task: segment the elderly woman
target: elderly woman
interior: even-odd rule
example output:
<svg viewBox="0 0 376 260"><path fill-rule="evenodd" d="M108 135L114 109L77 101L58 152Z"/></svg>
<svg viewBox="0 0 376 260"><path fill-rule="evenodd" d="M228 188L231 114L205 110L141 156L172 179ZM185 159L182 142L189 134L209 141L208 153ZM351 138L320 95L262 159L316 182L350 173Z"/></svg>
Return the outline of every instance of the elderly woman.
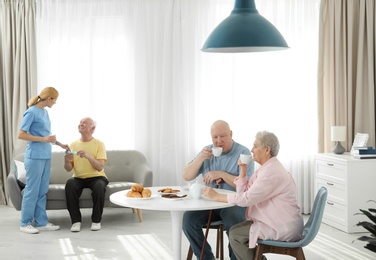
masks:
<svg viewBox="0 0 376 260"><path fill-rule="evenodd" d="M286 241L295 241L300 239L303 228L303 221L297 199L297 190L293 179L276 157L279 151L279 142L277 137L272 133L264 131L256 134L252 152L255 160L261 166L248 180L246 176L247 165L238 160L240 168L240 174L235 180L237 194L220 194L208 187L204 187L204 195L217 201L234 203L240 206L247 207L246 214L246 221L233 226L230 230L229 238L231 246L237 259L254 259L255 249L258 238Z"/></svg>

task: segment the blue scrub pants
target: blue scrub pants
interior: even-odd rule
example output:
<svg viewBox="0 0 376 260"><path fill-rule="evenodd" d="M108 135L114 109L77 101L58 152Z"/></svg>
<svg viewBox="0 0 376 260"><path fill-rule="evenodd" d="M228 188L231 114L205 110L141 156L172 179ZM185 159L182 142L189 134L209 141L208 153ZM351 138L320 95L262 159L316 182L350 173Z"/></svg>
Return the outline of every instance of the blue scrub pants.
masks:
<svg viewBox="0 0 376 260"><path fill-rule="evenodd" d="M21 213L21 226L31 225L34 219L35 226L38 227L47 225L48 221L46 210L46 195L48 191L50 177L51 159L33 159L25 158L24 161L26 172L26 184L22 200Z"/></svg>
<svg viewBox="0 0 376 260"><path fill-rule="evenodd" d="M183 231L187 238L197 259L199 259L201 252L204 239L204 234L203 227L207 224L210 211L206 210L204 211L188 211L184 213L183 217L183 221L182 225ZM227 236L229 235L229 231L232 226L241 222L245 221L245 214L246 208L244 207L235 206L233 207L213 210L211 222L222 220L225 226ZM203 259L209 259L211 260L215 258L210 245L206 243L204 252ZM229 244L229 254L231 260L237 260Z"/></svg>

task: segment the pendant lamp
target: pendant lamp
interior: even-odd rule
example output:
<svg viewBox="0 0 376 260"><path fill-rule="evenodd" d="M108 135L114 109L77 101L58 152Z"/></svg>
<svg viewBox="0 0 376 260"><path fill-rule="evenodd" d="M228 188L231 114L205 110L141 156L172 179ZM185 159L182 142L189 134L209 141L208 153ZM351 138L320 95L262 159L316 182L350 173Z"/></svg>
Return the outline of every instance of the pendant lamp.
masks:
<svg viewBox="0 0 376 260"><path fill-rule="evenodd" d="M254 0L235 0L235 4L234 9L228 17L219 24L209 36L202 48L203 52L229 53L248 52L258 52L284 50L289 48L285 40L281 34L272 23L259 14L256 8Z"/></svg>

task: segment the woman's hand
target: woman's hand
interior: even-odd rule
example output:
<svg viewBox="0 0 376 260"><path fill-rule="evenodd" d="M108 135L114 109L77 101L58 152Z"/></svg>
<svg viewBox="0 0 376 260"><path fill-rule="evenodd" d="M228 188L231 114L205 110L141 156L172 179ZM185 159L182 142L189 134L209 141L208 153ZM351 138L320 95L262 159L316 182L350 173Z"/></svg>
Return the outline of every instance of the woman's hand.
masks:
<svg viewBox="0 0 376 260"><path fill-rule="evenodd" d="M203 189L203 196L204 196L210 199L220 202L228 202L227 199L227 195L225 194L221 194L215 191L210 187L205 186Z"/></svg>
<svg viewBox="0 0 376 260"><path fill-rule="evenodd" d="M244 164L242 163L240 157L238 160L238 164L240 169L239 178L241 178L245 177L247 172L248 164Z"/></svg>
<svg viewBox="0 0 376 260"><path fill-rule="evenodd" d="M215 200L215 197L219 194L210 187L206 187L208 186L204 187L203 188L203 194L204 196L209 198Z"/></svg>
<svg viewBox="0 0 376 260"><path fill-rule="evenodd" d="M239 156L238 163L239 167L243 167L247 168L248 164L246 164L242 163L240 158Z"/></svg>
<svg viewBox="0 0 376 260"><path fill-rule="evenodd" d="M56 141L55 144L61 147L61 148L66 150L67 151L65 152L70 151L70 149L69 145L60 143L59 141Z"/></svg>
<svg viewBox="0 0 376 260"><path fill-rule="evenodd" d="M57 139L56 140L56 135L52 135L44 137L46 138L46 142L49 142L53 144L56 143Z"/></svg>

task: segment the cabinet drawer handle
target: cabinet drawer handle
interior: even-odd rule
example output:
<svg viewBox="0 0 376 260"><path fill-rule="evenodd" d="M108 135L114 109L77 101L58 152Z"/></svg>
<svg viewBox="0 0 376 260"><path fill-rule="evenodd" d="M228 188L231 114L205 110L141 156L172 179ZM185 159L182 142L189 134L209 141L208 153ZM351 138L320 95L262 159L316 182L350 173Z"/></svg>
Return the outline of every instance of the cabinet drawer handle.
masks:
<svg viewBox="0 0 376 260"><path fill-rule="evenodd" d="M332 205L334 205L334 203L328 202L327 203L327 204Z"/></svg>
<svg viewBox="0 0 376 260"><path fill-rule="evenodd" d="M332 186L335 184L327 182L327 185Z"/></svg>
<svg viewBox="0 0 376 260"><path fill-rule="evenodd" d="M328 166L334 166L334 164L332 163L327 163Z"/></svg>

